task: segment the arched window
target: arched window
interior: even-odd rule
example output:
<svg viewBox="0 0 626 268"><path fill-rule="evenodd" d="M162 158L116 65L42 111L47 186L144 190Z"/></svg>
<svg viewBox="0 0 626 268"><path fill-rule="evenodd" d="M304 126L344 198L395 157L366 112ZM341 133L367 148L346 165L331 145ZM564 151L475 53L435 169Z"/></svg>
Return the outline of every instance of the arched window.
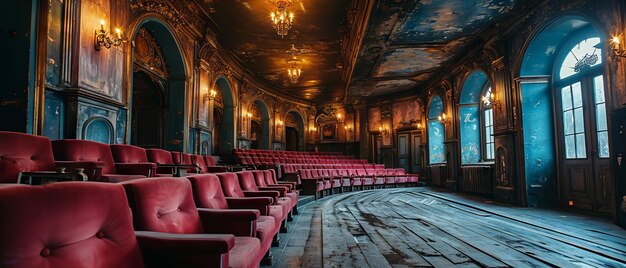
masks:
<svg viewBox="0 0 626 268"><path fill-rule="evenodd" d="M556 64L554 87L556 91L557 105L560 109L559 117L563 124L559 129L563 144L566 159L588 159L588 152L597 152L598 158L609 158L607 119L605 96L604 77L602 67L602 58L601 39L596 36L586 36L582 33L566 41L560 54L561 61Z"/></svg>
<svg viewBox="0 0 626 268"><path fill-rule="evenodd" d="M487 75L482 71L474 71L466 78L462 88L459 103L459 114L461 154L461 164L472 164L488 160L493 160L494 156L493 121L493 117L490 100L491 88Z"/></svg>
<svg viewBox="0 0 626 268"><path fill-rule="evenodd" d="M431 100L429 105L428 118L429 163L432 164L445 163L445 157L444 138L445 132L444 125L440 122L438 118L443 112L443 102L439 96L434 96Z"/></svg>

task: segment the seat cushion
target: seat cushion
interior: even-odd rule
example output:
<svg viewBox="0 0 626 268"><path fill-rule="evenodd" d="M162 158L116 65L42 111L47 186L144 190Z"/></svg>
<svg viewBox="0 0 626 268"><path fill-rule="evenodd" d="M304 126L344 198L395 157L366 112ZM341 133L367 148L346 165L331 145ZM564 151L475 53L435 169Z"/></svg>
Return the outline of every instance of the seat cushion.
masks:
<svg viewBox="0 0 626 268"><path fill-rule="evenodd" d="M260 239L261 246L262 252L267 252L271 246L273 238L278 232L280 228L277 228L276 222L274 218L270 216L260 216L257 220L257 235L256 237Z"/></svg>
<svg viewBox="0 0 626 268"><path fill-rule="evenodd" d="M291 205L292 207L296 207L298 203L298 193L296 192L289 192L291 193L286 193L286 198L287 198L291 201Z"/></svg>
<svg viewBox="0 0 626 268"><path fill-rule="evenodd" d="M247 237L236 237L234 247L230 250L229 255L229 267L234 268L247 268L258 267L260 261L264 253L261 252L260 242L257 238Z"/></svg>
<svg viewBox="0 0 626 268"><path fill-rule="evenodd" d="M102 180L104 181L118 183L116 182L120 182L127 181L137 179L146 178L146 176L140 175L128 175L108 174L103 174L102 176Z"/></svg>

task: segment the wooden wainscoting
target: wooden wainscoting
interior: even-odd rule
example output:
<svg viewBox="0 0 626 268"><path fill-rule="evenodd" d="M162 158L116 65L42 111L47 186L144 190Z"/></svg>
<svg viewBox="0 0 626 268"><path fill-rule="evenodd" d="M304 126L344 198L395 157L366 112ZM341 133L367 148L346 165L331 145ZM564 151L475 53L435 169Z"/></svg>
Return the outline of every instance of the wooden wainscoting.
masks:
<svg viewBox="0 0 626 268"><path fill-rule="evenodd" d="M433 165L429 166L430 171L431 181L434 186L440 186L440 187L444 186L444 182L446 181L447 175L447 165L445 164L435 164L437 165Z"/></svg>
<svg viewBox="0 0 626 268"><path fill-rule="evenodd" d="M461 171L462 175L461 182L462 191L471 193L486 194L493 194L493 164L485 164L483 165L470 165L462 166Z"/></svg>

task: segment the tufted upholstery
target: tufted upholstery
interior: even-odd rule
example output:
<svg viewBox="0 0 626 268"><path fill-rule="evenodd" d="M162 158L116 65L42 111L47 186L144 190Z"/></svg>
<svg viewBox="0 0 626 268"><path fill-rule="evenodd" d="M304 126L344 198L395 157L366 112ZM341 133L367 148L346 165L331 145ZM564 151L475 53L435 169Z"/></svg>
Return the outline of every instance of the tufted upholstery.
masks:
<svg viewBox="0 0 626 268"><path fill-rule="evenodd" d="M192 185L193 195L195 200L198 207L206 208L227 209L229 208L229 206L224 195L219 179L217 175L211 174L203 174L201 175L196 175L188 177Z"/></svg>
<svg viewBox="0 0 626 268"><path fill-rule="evenodd" d="M10 132L0 131L0 183L16 183L20 172L43 171L53 171L55 167L53 154L50 140L45 137L31 135L27 134ZM26 144L29 146L24 146Z"/></svg>
<svg viewBox="0 0 626 268"><path fill-rule="evenodd" d="M202 173L207 173L207 165L203 156L193 154L195 155L191 155L191 161L199 166Z"/></svg>
<svg viewBox="0 0 626 268"><path fill-rule="evenodd" d="M209 233L211 227L206 217L201 215L195 205L192 194L191 184L189 180L178 178L151 178L122 182L134 217L134 226L136 230L181 234L202 234ZM228 254L227 260L229 267L257 267L263 255L261 251L260 242L257 238L247 237L236 237L234 245ZM180 267L185 267L187 263L197 264L199 260L187 259L185 263L180 263ZM219 222L213 217L214 223L229 225L229 221ZM200 211L205 215L212 211ZM206 252L206 255L215 255L211 252ZM205 267L215 267L214 264Z"/></svg>
<svg viewBox="0 0 626 268"><path fill-rule="evenodd" d="M142 267L142 258L132 226L132 222L123 188L119 185L90 182L65 182L41 186L11 185L0 187L0 214L4 219L0 225L0 267L47 267L51 268L80 267L104 268L109 267L121 268Z"/></svg>

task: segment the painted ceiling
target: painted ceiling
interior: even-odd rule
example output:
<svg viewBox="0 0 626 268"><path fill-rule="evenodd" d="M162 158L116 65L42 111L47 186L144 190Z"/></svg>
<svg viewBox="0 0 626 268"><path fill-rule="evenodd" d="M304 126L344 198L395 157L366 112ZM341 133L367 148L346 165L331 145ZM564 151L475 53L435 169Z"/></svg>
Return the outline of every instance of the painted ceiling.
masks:
<svg viewBox="0 0 626 268"><path fill-rule="evenodd" d="M471 44L474 34L490 25L510 12L515 4L516 0L448 0L390 1L380 0L375 4L361 49L360 55L347 93L351 98L379 96L418 88L440 71L443 66L464 53Z"/></svg>
<svg viewBox="0 0 626 268"><path fill-rule="evenodd" d="M408 90L417 90L472 45L476 33L511 13L517 0L375 0L367 23L365 32L350 81L342 81L341 76L342 61L341 57L342 41L348 30L355 31L363 29L347 26L347 19L352 2L365 0L295 0L290 10L295 13L294 25L285 38L280 38L271 26L268 16L273 7L265 0L197 0L210 11L210 17L218 29L218 41L229 50L262 82L286 93L318 103L341 101L346 96L351 99L363 97L375 97ZM288 51L293 43L300 51L303 62L301 81L294 85L289 82L286 72Z"/></svg>

